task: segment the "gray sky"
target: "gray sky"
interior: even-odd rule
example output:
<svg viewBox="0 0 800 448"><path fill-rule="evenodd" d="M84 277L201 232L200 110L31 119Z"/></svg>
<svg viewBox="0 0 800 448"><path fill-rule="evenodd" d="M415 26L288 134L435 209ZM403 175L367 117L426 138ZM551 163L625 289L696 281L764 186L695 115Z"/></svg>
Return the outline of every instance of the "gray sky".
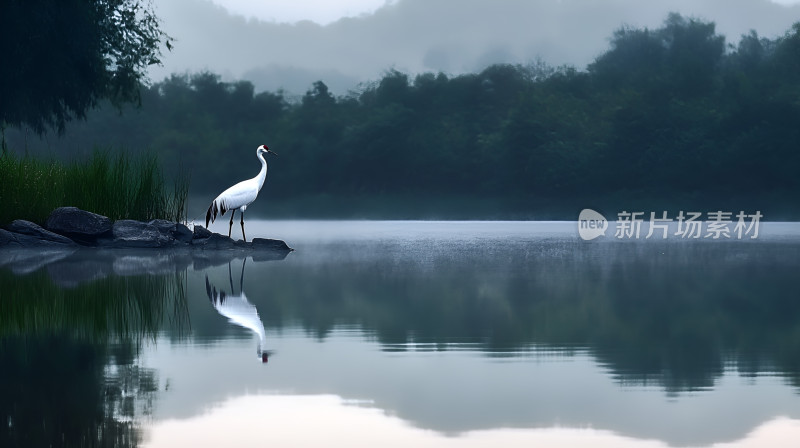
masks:
<svg viewBox="0 0 800 448"><path fill-rule="evenodd" d="M624 24L640 27L659 27L670 11L715 22L719 33L726 35L728 43L736 43L741 35L754 28L762 36L773 38L787 31L793 22L800 21L800 0L483 0L353 0L334 2L322 0L287 1L203 0L160 0L155 7L166 31L177 40L173 52L165 52L164 67L154 67L150 73L153 81L158 81L172 73L207 69L222 75L224 79L250 79L258 91L283 89L300 95L316 80L322 79L338 95L360 83L378 80L386 70L393 68L413 74L426 71L441 71L450 74L478 71L493 62L525 63L540 57L550 65L570 64L582 69L607 48L612 32Z"/></svg>

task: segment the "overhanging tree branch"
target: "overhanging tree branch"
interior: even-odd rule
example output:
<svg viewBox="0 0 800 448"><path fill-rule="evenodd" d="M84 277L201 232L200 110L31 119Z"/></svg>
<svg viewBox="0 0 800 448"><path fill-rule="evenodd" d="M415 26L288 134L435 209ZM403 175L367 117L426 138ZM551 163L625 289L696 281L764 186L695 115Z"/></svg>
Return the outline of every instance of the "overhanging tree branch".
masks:
<svg viewBox="0 0 800 448"><path fill-rule="evenodd" d="M118 106L126 102L139 102L139 85L147 81L146 72L147 67L161 62L161 42L169 43L173 40L163 32L148 0L4 0L0 5L0 52L3 62L0 72L0 121L9 126L29 126L35 133L42 134L48 127L63 132L66 122L75 118L85 118L86 112L97 105L99 100L106 98Z"/></svg>

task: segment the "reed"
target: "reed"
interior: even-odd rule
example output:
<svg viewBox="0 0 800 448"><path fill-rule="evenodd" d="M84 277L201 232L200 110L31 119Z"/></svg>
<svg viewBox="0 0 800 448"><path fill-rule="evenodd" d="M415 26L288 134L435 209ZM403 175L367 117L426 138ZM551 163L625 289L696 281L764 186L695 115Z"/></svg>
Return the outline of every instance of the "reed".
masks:
<svg viewBox="0 0 800 448"><path fill-rule="evenodd" d="M188 191L188 177L179 175L171 186L166 183L156 156L152 154L132 156L124 152L111 153L107 150L96 150L91 157L84 161L62 162L54 160L42 160L29 156L20 157L6 151L0 157L0 226L4 226L16 219L24 219L43 224L53 209L63 206L73 206L109 217L113 220L122 219L133 219L145 221L158 218L179 221L185 220Z"/></svg>

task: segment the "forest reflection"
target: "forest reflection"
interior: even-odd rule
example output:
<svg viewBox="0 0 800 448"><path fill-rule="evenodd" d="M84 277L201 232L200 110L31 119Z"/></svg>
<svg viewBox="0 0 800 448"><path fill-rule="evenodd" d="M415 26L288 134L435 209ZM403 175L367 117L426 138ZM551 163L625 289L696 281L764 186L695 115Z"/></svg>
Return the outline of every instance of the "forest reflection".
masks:
<svg viewBox="0 0 800 448"><path fill-rule="evenodd" d="M138 446L142 439L141 419L151 414L158 391L158 373L153 369L142 366L139 357L142 345L153 341L166 325L183 334L189 329L185 270L152 275L152 264L141 264L137 271L120 256L112 260L63 254L44 253L39 256L23 254L14 262L0 268L0 364L0 420L7 424L0 425L0 446Z"/></svg>
<svg viewBox="0 0 800 448"><path fill-rule="evenodd" d="M800 289L800 245L784 242L749 244L688 244L672 243L590 244L562 241L504 241L500 239L473 243L438 244L428 241L355 245L330 245L325 253L252 270L254 276L269 279L251 284L250 297L269 297L256 303L268 329L298 325L322 341L337 327L347 326L380 343L383 350L395 352L427 350L472 350L494 358L524 357L533 353L590 353L621 386L661 386L668 394L712 388L724 371L736 371L745 376L778 375L800 389L800 347L793 336L800 328L800 305L794 293Z"/></svg>
<svg viewBox="0 0 800 448"><path fill-rule="evenodd" d="M141 253L20 256L0 264L0 422L1 446L78 444L136 446L141 440L139 423L156 406L160 384L157 371L141 364L141 347L160 341L217 341L241 327L249 330L236 334L254 337L260 359L269 358L266 336L271 330L302 329L308 338L323 342L339 328L352 328L361 341L376 341L380 349L396 357L419 351L465 350L490 360L517 359L544 354L588 354L620 387L659 387L668 395L714 388L726 371L749 377L773 375L800 391L800 347L796 338L800 305L793 293L800 290L800 244L785 241L744 244L586 244L561 240L505 240L432 242L424 239L335 243L296 253L282 262L246 261L235 255L198 258L175 252L148 256Z"/></svg>
<svg viewBox="0 0 800 448"><path fill-rule="evenodd" d="M49 251L8 250L0 254L0 382L0 421L8 423L0 426L0 446L138 446L142 439L141 420L152 413L159 390L158 371L143 365L140 356L145 345L154 344L160 334L168 333L173 340L186 340L192 332L187 291L187 271L204 271L246 256L236 251L223 252L171 251L160 252L129 250L107 251L70 249ZM238 295L217 296L217 307L236 298L249 304L241 289L244 276L243 262ZM255 261L277 260L287 256L268 253L252 257ZM265 363L269 353L259 344L259 356Z"/></svg>

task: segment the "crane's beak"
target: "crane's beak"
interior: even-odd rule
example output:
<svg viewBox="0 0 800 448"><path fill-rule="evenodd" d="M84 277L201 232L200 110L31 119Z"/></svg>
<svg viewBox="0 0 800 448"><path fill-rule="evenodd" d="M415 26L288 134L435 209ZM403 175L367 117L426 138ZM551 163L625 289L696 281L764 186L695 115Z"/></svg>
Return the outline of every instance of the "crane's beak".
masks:
<svg viewBox="0 0 800 448"><path fill-rule="evenodd" d="M276 155L278 154L273 151L269 149L268 148L267 152L272 154L276 156L278 156Z"/></svg>

